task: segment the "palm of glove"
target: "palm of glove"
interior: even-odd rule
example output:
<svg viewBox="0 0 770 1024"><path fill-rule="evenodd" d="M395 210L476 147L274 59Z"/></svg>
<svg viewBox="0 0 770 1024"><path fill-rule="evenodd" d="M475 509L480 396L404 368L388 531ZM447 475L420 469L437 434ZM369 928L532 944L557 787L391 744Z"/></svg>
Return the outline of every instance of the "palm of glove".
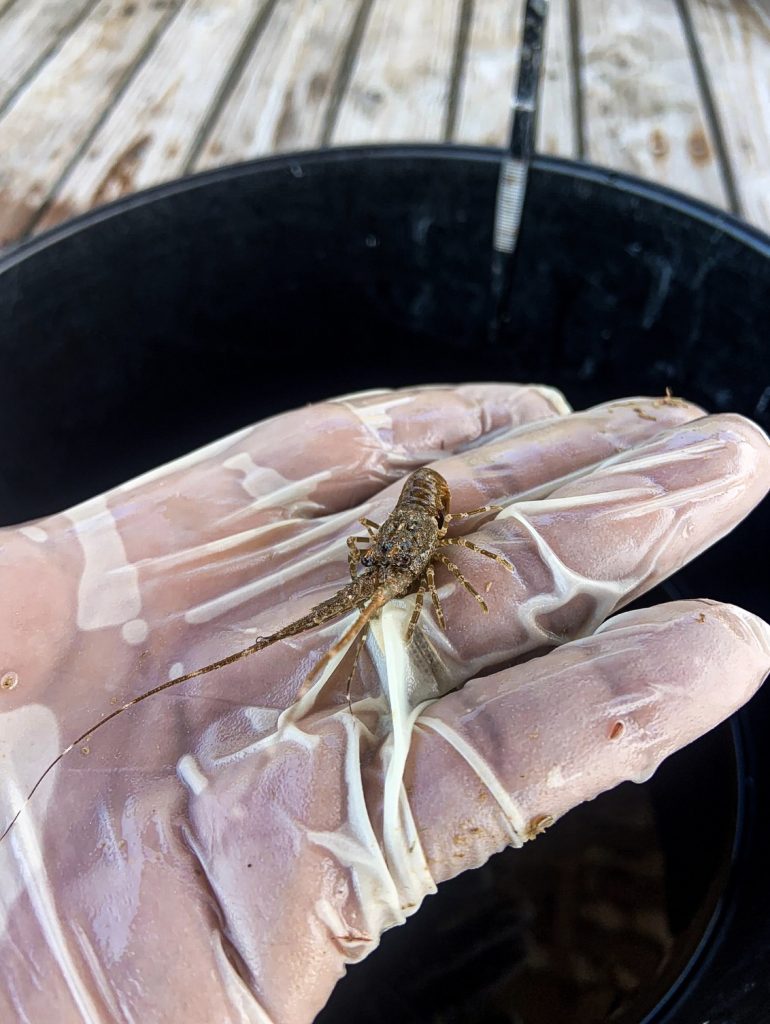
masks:
<svg viewBox="0 0 770 1024"><path fill-rule="evenodd" d="M733 527L767 490L770 447L758 428L736 416L706 417L683 401L635 399L572 415L551 390L498 385L380 393L326 403L267 421L68 513L1 536L0 671L19 683L2 693L3 815L8 819L57 752L115 707L165 680L247 646L336 592L348 575L346 540L362 515L381 523L395 504L405 473L432 462L450 484L454 512L495 502L506 508L470 538L512 562L515 573L459 547L453 560L489 603L489 614L440 566L436 576L448 623L444 634L428 612L408 649L403 641L414 597L389 603L374 626L346 704L347 658L297 702L304 678L348 621L307 632L133 707L87 739L52 770L1 846L4 1019L191 1021L311 1021L346 964L370 952L384 929L404 919L439 882L533 836L571 807L628 778L645 779L664 756L709 729L749 697L770 667L769 628L746 612L708 602L682 602L603 621Z"/></svg>

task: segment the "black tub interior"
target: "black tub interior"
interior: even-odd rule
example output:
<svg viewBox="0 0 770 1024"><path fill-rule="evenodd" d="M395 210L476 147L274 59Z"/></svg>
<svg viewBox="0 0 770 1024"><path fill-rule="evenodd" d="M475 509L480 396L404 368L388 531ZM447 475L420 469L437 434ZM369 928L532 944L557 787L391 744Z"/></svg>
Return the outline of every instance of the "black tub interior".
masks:
<svg viewBox="0 0 770 1024"><path fill-rule="evenodd" d="M517 259L500 330L491 336L490 252L497 155L487 151L424 148L307 155L247 165L154 190L29 243L0 263L0 522L9 523L55 511L238 426L305 401L362 388L451 380L539 380L561 387L575 407L629 394L662 394L666 385L712 410L733 409L770 425L770 250L766 239L709 210L618 176L555 161L540 160L533 173ZM765 961L770 948L769 829L760 809L768 803L769 695L759 696L742 715L674 758L645 786L627 786L575 811L545 837L443 887L405 927L386 934L377 953L349 973L318 1021L369 1020L575 1024L591 1021L761 1021L770 997ZM770 592L760 566L770 547L770 512L766 504L732 535L644 602L691 595L731 600L770 618Z"/></svg>

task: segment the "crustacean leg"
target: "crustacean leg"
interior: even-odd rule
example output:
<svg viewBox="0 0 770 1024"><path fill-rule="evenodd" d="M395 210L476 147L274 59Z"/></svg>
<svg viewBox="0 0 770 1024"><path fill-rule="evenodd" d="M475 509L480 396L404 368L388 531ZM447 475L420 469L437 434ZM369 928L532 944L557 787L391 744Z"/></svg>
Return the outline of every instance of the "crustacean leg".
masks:
<svg viewBox="0 0 770 1024"><path fill-rule="evenodd" d="M410 618L407 629L405 639L406 644L410 643L413 637L414 631L423 607L424 595L427 584L424 576L420 579L419 588L416 594L415 605Z"/></svg>
<svg viewBox="0 0 770 1024"><path fill-rule="evenodd" d="M436 588L433 566L429 565L426 570L426 576L429 590L433 604L437 620L441 629L446 630L446 621Z"/></svg>
<svg viewBox="0 0 770 1024"><path fill-rule="evenodd" d="M466 512L454 513L446 513L443 518L443 525L439 535L441 537L445 536L450 522L457 521L461 521L477 515L496 513L502 510L502 506L494 505L486 505Z"/></svg>
<svg viewBox="0 0 770 1024"><path fill-rule="evenodd" d="M514 566L502 556L486 549L480 547L462 537L455 538L445 538L440 541L440 547L444 546L455 545L464 547L477 553L494 560L505 567L509 572L515 572Z"/></svg>
<svg viewBox="0 0 770 1024"><path fill-rule="evenodd" d="M436 557L459 581L464 587L469 592L476 598L484 613L488 613L488 606L484 600L478 592L464 576L458 566L440 552L436 552Z"/></svg>

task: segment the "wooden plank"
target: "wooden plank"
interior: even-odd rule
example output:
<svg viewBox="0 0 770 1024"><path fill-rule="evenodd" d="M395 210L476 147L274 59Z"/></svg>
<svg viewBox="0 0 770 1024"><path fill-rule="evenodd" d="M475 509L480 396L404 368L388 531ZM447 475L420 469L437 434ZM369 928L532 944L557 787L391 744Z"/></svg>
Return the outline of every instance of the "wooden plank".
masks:
<svg viewBox="0 0 770 1024"><path fill-rule="evenodd" d="M722 206L726 200L713 143L702 108L696 79L679 14L671 0L580 0L581 44L587 159L617 169L622 169L690 193Z"/></svg>
<svg viewBox="0 0 770 1024"><path fill-rule="evenodd" d="M537 149L543 153L568 157L579 156L577 98L574 93L575 68L574 70L570 26L570 0L551 0L547 32L541 112L538 127Z"/></svg>
<svg viewBox="0 0 770 1024"><path fill-rule="evenodd" d="M55 45L94 0L20 0L8 8L4 7L0 24L0 52L2 59L0 70L0 110L4 107L9 98L35 66L42 62Z"/></svg>
<svg viewBox="0 0 770 1024"><path fill-rule="evenodd" d="M702 55L734 178L743 217L770 231L770 6L758 0L699 0L688 4L690 15Z"/></svg>
<svg viewBox="0 0 770 1024"><path fill-rule="evenodd" d="M53 205L37 227L49 227L67 216L176 176L184 170L197 133L206 118L234 61L270 0L187 0L135 77L57 191Z"/></svg>
<svg viewBox="0 0 770 1024"><path fill-rule="evenodd" d="M133 0L128 7L124 0L102 0L18 97L0 123L0 243L10 241L25 231L77 152L112 101L114 95L163 20L168 18L169 12L154 0ZM64 214L76 211L65 207Z"/></svg>
<svg viewBox="0 0 770 1024"><path fill-rule="evenodd" d="M510 102L519 58L524 0L476 0L464 71L456 139L461 142L501 146L507 142L511 118ZM573 157L577 151L576 117L569 26L569 0L552 0L547 28L543 88L537 145L538 151Z"/></svg>
<svg viewBox="0 0 770 1024"><path fill-rule="evenodd" d="M511 97L515 82L515 75L521 43L521 32L524 0L475 0L467 50L463 71L457 123L454 139L459 142L501 146L507 142L511 119Z"/></svg>
<svg viewBox="0 0 770 1024"><path fill-rule="evenodd" d="M461 0L377 0L370 15L346 95L343 99L332 135L332 142L336 145L359 141L376 142L411 140L434 141L442 139L444 134L456 35Z"/></svg>
<svg viewBox="0 0 770 1024"><path fill-rule="evenodd" d="M195 163L196 168L210 167L254 157L265 153L317 146L321 143L325 117L340 64L359 8L359 0L284 0L275 11L247 62L205 145Z"/></svg>

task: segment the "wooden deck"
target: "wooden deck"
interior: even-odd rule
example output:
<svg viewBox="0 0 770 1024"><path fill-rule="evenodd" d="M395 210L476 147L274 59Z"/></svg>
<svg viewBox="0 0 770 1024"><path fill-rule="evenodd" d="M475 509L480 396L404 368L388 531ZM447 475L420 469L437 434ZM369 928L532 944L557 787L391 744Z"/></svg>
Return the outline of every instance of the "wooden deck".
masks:
<svg viewBox="0 0 770 1024"><path fill-rule="evenodd" d="M523 0L0 0L0 243L6 245L106 201L179 175L274 152L359 142L439 140L501 144L505 138ZM770 0L551 0L539 149L548 153L584 158L609 167L627 170L705 199L770 231Z"/></svg>

